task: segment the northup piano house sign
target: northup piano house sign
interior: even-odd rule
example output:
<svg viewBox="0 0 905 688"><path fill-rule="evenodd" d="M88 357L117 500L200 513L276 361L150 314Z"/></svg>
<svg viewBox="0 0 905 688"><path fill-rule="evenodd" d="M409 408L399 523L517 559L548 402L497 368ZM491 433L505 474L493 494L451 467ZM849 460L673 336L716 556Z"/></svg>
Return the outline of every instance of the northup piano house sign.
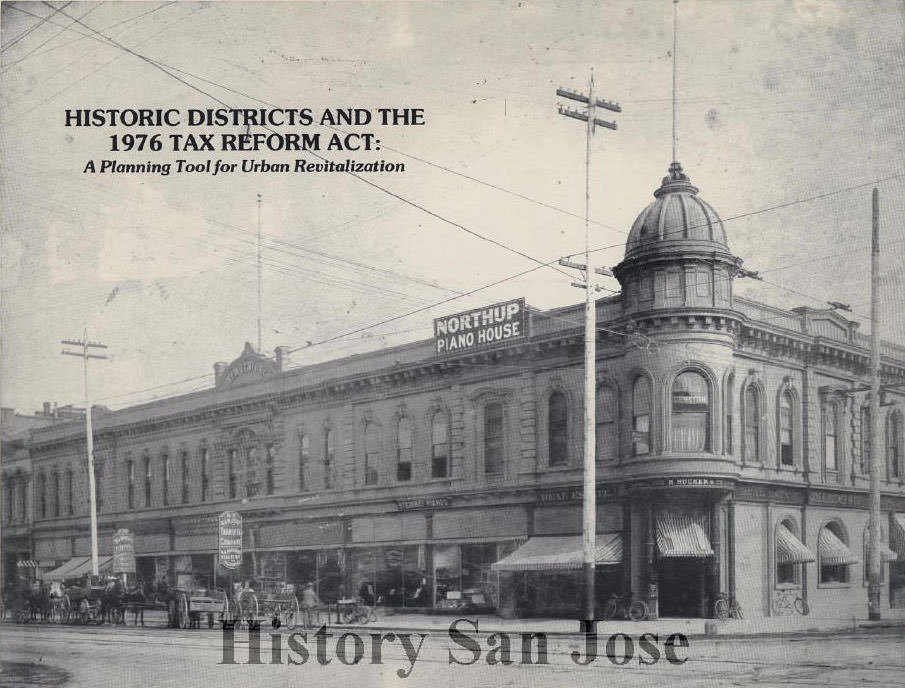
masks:
<svg viewBox="0 0 905 688"><path fill-rule="evenodd" d="M438 354L461 352L522 338L527 334L527 316L524 298L521 298L440 318L434 319L435 346Z"/></svg>

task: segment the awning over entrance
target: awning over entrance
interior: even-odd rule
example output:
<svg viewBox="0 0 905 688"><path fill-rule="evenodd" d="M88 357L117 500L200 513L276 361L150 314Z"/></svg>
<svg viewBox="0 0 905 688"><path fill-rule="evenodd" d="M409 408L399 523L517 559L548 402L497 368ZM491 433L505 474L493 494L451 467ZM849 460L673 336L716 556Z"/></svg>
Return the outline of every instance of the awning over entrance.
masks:
<svg viewBox="0 0 905 688"><path fill-rule="evenodd" d="M814 553L809 550L785 525L780 524L777 530L776 547L776 554L778 563L793 564L812 562L816 560Z"/></svg>
<svg viewBox="0 0 905 688"><path fill-rule="evenodd" d="M714 555L702 518L687 514L672 512L663 512L657 516L657 541L660 557L706 557Z"/></svg>
<svg viewBox="0 0 905 688"><path fill-rule="evenodd" d="M818 544L818 549L821 565L849 565L859 563L860 559L852 552L842 540L827 528L823 528L820 533Z"/></svg>
<svg viewBox="0 0 905 688"><path fill-rule="evenodd" d="M39 565L38 561L34 560L20 560L16 564L17 568L25 568L36 569Z"/></svg>
<svg viewBox="0 0 905 688"><path fill-rule="evenodd" d="M40 576L43 580L58 581L78 578L92 572L92 566L91 557L74 557L59 567ZM98 561L99 567L99 572L104 572L109 571L112 566L112 557L99 557Z"/></svg>
<svg viewBox="0 0 905 688"><path fill-rule="evenodd" d="M517 550L501 560L491 565L492 570L502 571L570 570L581 569L583 562L583 548L581 536L533 537ZM621 564L623 545L620 534L596 534L596 565Z"/></svg>

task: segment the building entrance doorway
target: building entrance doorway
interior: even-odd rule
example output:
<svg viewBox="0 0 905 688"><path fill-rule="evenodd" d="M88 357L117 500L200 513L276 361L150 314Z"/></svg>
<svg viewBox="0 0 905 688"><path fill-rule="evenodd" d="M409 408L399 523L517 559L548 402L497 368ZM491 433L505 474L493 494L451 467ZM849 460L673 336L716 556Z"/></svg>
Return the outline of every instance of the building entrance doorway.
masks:
<svg viewBox="0 0 905 688"><path fill-rule="evenodd" d="M709 618L710 601L713 597L708 589L708 568L711 558L697 557L668 557L659 559L658 569L659 585L658 605L660 617Z"/></svg>

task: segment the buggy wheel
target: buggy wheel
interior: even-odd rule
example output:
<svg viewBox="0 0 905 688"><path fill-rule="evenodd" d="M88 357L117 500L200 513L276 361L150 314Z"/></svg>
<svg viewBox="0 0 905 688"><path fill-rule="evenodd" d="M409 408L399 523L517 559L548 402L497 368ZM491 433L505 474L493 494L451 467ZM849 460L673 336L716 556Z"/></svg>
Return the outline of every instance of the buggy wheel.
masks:
<svg viewBox="0 0 905 688"><path fill-rule="evenodd" d="M729 617L730 608L727 600L720 598L715 602L714 609L714 614L715 618L721 621L726 621Z"/></svg>
<svg viewBox="0 0 905 688"><path fill-rule="evenodd" d="M609 620L613 619L616 615L617 610L618 606L617 600L613 599L610 599L605 606L603 614L604 620Z"/></svg>
<svg viewBox="0 0 905 688"><path fill-rule="evenodd" d="M641 600L635 600L630 606L628 610L628 615L631 620L638 621L648 618L649 611L646 603Z"/></svg>
<svg viewBox="0 0 905 688"><path fill-rule="evenodd" d="M802 597L797 597L794 603L795 610L800 614L806 616L809 614L809 605Z"/></svg>
<svg viewBox="0 0 905 688"><path fill-rule="evenodd" d="M180 628L187 629L190 625L190 619L189 602L186 594L184 592L178 601L178 607L177 611L178 617L178 624Z"/></svg>
<svg viewBox="0 0 905 688"><path fill-rule="evenodd" d="M355 608L347 605L341 611L340 617L343 624L350 624L354 622L356 618L356 613Z"/></svg>
<svg viewBox="0 0 905 688"><path fill-rule="evenodd" d="M740 620L743 619L743 615L741 606L738 602L734 602L730 608L730 614L732 617Z"/></svg>
<svg viewBox="0 0 905 688"><path fill-rule="evenodd" d="M291 600L288 604L288 609L284 614L285 624L288 630L294 630L301 617L301 612L298 600L293 593Z"/></svg>

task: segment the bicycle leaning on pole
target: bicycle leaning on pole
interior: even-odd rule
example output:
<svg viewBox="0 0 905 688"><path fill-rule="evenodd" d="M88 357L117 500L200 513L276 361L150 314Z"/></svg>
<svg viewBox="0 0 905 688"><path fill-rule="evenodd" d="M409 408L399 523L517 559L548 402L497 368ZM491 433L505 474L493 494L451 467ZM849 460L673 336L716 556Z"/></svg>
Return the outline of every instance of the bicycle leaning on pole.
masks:
<svg viewBox="0 0 905 688"><path fill-rule="evenodd" d="M714 604L714 617L721 621L725 621L730 618L739 619L743 618L741 607L735 597L730 597L726 592L720 592Z"/></svg>
<svg viewBox="0 0 905 688"><path fill-rule="evenodd" d="M604 620L611 620L615 618L628 619L635 621L639 621L648 618L649 614L649 610L647 604L640 600L635 600L629 604L621 595L614 593L609 599L604 609Z"/></svg>

